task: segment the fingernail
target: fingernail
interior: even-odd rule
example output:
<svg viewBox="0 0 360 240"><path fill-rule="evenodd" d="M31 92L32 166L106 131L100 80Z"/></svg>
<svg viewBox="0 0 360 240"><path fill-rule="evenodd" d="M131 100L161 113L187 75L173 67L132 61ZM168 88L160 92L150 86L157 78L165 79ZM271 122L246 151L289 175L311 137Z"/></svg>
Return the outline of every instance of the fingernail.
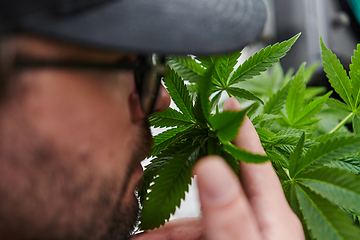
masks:
<svg viewBox="0 0 360 240"><path fill-rule="evenodd" d="M227 204L235 198L239 190L239 184L237 179L233 171L227 165L225 161L218 157L212 156L200 161L194 172L197 176L197 182L199 191L199 195L202 205L218 206L222 206Z"/></svg>
<svg viewBox="0 0 360 240"><path fill-rule="evenodd" d="M223 106L223 109L226 110L233 110L237 111L242 110L242 108L240 104L236 98L230 98L226 100Z"/></svg>

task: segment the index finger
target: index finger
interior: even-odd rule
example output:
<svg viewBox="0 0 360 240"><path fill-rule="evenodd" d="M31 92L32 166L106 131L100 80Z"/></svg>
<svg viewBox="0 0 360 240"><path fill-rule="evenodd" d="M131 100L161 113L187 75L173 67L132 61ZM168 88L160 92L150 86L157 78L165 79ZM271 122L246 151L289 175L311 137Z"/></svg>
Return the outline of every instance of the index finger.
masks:
<svg viewBox="0 0 360 240"><path fill-rule="evenodd" d="M268 194L277 195L283 193L281 185L277 176L272 167L271 163L267 162L263 164L248 164L241 162L241 166L240 175L245 190L249 197L254 197L258 195ZM236 138L233 142L237 147L245 150L252 153L257 154L266 155L259 138L257 133L254 127L248 117L246 116L241 126L238 134ZM224 110L240 110L242 109L240 105L236 99L231 98L225 102L224 106Z"/></svg>
<svg viewBox="0 0 360 240"><path fill-rule="evenodd" d="M278 222L283 222L289 220L286 218L293 218L297 219L288 204L284 195L281 184L270 162L268 162L261 164L248 164L241 162L240 165L240 180L244 190L254 211L261 230L266 232L269 231L275 232L273 231L279 226ZM237 147L253 153L265 155L265 152L255 129L248 117L245 118L240 128L238 136L233 142ZM224 110L241 110L241 106L236 99L228 99L224 105Z"/></svg>

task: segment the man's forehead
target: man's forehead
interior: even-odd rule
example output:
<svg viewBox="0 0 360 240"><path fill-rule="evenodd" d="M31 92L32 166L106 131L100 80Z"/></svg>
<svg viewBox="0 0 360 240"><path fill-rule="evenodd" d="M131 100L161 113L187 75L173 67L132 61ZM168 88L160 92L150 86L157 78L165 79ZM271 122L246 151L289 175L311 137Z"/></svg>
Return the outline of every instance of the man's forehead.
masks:
<svg viewBox="0 0 360 240"><path fill-rule="evenodd" d="M15 36L16 48L17 52L21 52L23 54L28 54L35 57L40 57L55 58L59 59L64 58L80 59L89 60L94 59L106 61L115 61L129 56L133 56L135 54L116 51L112 51L93 48L85 47L70 43L64 42L41 36L30 34L20 34Z"/></svg>

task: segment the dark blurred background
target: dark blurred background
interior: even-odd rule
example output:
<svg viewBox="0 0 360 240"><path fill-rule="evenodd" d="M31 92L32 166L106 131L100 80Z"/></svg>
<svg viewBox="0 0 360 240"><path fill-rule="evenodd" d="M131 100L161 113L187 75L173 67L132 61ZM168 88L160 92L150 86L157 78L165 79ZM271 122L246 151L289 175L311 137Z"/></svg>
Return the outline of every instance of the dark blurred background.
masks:
<svg viewBox="0 0 360 240"><path fill-rule="evenodd" d="M326 46L332 50L338 57L345 68L348 68L355 48L360 39L360 0L265 0L268 6L268 21L261 41L267 43L272 43L288 39L299 32L303 33L297 42L285 57L280 61L285 71L291 67L297 69L303 61L307 61L308 65L321 61L320 48L320 35L322 37ZM327 81L324 74L321 65L308 85L327 85Z"/></svg>

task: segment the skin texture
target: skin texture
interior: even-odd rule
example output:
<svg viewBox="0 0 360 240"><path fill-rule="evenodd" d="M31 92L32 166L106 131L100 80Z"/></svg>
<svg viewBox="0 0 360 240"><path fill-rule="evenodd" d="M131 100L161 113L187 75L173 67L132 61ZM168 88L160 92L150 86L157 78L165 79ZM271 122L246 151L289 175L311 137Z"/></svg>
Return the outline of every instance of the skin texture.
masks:
<svg viewBox="0 0 360 240"><path fill-rule="evenodd" d="M126 239L136 221L138 205L134 192L141 177L140 164L150 150L152 140L146 118L140 107L132 71L120 71L70 70L45 68L24 70L11 77L7 97L0 105L0 239ZM218 157L210 156L199 161L194 171L197 176L203 217L182 219L169 222L163 227L134 236L134 240L152 240L239 239L248 240L269 239L273 240L292 239L297 240L304 239L301 224L287 204L278 179L269 162L259 165L241 164L240 182L223 160ZM112 62L125 57L135 60L137 55L109 52L79 47L29 35L24 35L16 38L13 46L16 51L46 59L79 60ZM264 153L257 135L248 118L244 123L234 143L239 147L255 153ZM170 102L169 93L162 87L154 111L158 112L166 110ZM230 98L223 108L236 110L240 108L236 100Z"/></svg>
<svg viewBox="0 0 360 240"><path fill-rule="evenodd" d="M287 204L280 182L272 167L270 162L258 165L241 163L240 182L223 159L216 156L209 156L200 160L195 167L194 172L197 176L197 181L203 217L171 221L161 228L135 236L133 240L196 240L200 239L213 240L223 239L254 240L301 240L305 239L300 221ZM241 127L234 143L238 147L257 154L265 154L257 134L250 120L246 118ZM228 99L224 106L224 110L237 110L242 109L236 99Z"/></svg>
<svg viewBox="0 0 360 240"><path fill-rule="evenodd" d="M27 69L20 72L10 80L9 97L1 106L0 112L0 235L5 239L98 239L109 231L112 237L117 235L125 237L135 222L138 212L138 203L133 192L142 174L140 162L145 158L150 150L152 139L145 116L140 107L132 71L119 71L69 70L45 68L47 69ZM104 61L109 62L115 61L126 55L81 48L31 36L21 36L16 41L16 51L43 58ZM169 96L163 87L154 111L164 111L170 103ZM130 55L133 59L137 56Z"/></svg>

